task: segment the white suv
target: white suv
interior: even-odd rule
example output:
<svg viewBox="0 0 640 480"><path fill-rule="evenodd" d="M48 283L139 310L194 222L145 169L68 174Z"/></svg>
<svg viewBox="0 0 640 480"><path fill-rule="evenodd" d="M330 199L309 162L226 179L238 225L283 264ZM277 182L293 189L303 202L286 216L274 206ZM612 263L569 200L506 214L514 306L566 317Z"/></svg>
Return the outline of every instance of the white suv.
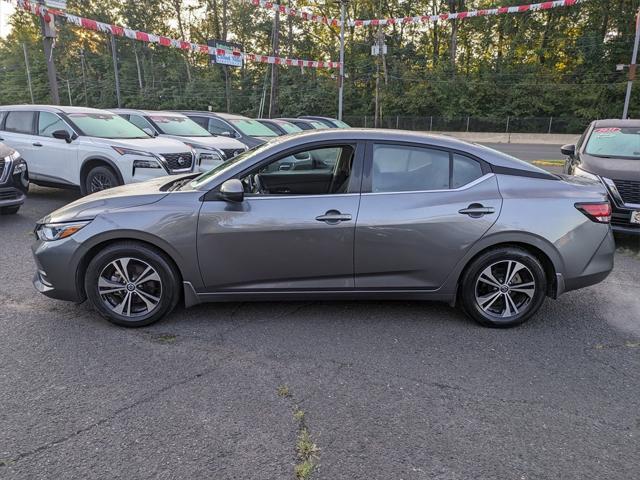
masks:
<svg viewBox="0 0 640 480"><path fill-rule="evenodd" d="M197 154L196 170L204 172L247 150L244 144L235 139L222 136L215 136L192 120L180 113L131 109L111 109L112 113L116 113L151 135L175 138L194 148Z"/></svg>
<svg viewBox="0 0 640 480"><path fill-rule="evenodd" d="M116 114L103 110L79 107L24 105L0 107L0 141L19 151L27 163L31 182L44 186L69 187L80 187L81 193L86 194L123 184L142 181L169 174L190 173L194 168L195 151L182 142L169 138L154 138Z"/></svg>

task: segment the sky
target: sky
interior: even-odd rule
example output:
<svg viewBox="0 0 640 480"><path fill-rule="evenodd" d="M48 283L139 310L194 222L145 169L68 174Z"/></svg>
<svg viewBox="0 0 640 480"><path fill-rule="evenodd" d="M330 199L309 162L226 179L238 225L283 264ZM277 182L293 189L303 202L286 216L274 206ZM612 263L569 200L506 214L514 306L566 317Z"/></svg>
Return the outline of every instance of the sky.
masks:
<svg viewBox="0 0 640 480"><path fill-rule="evenodd" d="M6 1L0 1L0 38L5 38L10 31L9 19L11 15L14 11L14 6Z"/></svg>

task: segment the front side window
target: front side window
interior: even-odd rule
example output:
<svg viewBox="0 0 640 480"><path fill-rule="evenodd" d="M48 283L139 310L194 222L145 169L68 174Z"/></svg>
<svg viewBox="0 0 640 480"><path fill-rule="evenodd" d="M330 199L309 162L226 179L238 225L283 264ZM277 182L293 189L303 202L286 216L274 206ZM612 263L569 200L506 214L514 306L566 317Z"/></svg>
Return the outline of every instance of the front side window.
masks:
<svg viewBox="0 0 640 480"><path fill-rule="evenodd" d="M192 120L184 116L156 115L152 115L148 117L156 126L159 131L164 134L180 136L203 137L209 137L212 135L205 129Z"/></svg>
<svg viewBox="0 0 640 480"><path fill-rule="evenodd" d="M295 125L291 123L287 122L279 122L278 125L287 133L295 133L300 132L303 130L302 129Z"/></svg>
<svg viewBox="0 0 640 480"><path fill-rule="evenodd" d="M100 138L121 139L149 139L149 135L133 124L116 114L112 114L105 112L85 112L81 113L71 113L67 114L68 118L72 121L84 135Z"/></svg>
<svg viewBox="0 0 640 480"><path fill-rule="evenodd" d="M372 178L372 192L399 192L448 189L450 184L449 178L450 164L449 152L435 149L409 146L376 144L373 151Z"/></svg>
<svg viewBox="0 0 640 480"><path fill-rule="evenodd" d="M232 128L224 122L218 119L210 118L209 123L208 129L210 133L220 135L236 135Z"/></svg>
<svg viewBox="0 0 640 480"><path fill-rule="evenodd" d="M10 111L7 115L5 123L5 130L9 132L28 134L33 134L33 128L34 112L24 111Z"/></svg>
<svg viewBox="0 0 640 480"><path fill-rule="evenodd" d="M620 157L632 159L640 159L640 128L636 127L607 127L605 128L595 128L589 138L585 152L589 155L601 157Z"/></svg>
<svg viewBox="0 0 640 480"><path fill-rule="evenodd" d="M153 127L146 119L139 115L130 115L129 119L127 120L142 130L146 129L150 129L150 131L156 131Z"/></svg>
<svg viewBox="0 0 640 480"><path fill-rule="evenodd" d="M325 129L329 128L327 125L319 121L312 120L310 122L314 129Z"/></svg>
<svg viewBox="0 0 640 480"><path fill-rule="evenodd" d="M265 166L260 167L252 171L241 179L245 187L246 193L256 195L314 195L347 193L354 157L354 148L348 145L316 148L302 151L276 159Z"/></svg>
<svg viewBox="0 0 640 480"><path fill-rule="evenodd" d="M230 121L234 126L244 134L250 136L255 136L274 137L279 135L265 125L255 120L249 119L235 119Z"/></svg>
<svg viewBox="0 0 640 480"><path fill-rule="evenodd" d="M49 137L53 137L53 132L60 131L60 130L69 131L68 127L61 118L57 115L52 113L46 112L40 112L38 119L38 135L43 136Z"/></svg>

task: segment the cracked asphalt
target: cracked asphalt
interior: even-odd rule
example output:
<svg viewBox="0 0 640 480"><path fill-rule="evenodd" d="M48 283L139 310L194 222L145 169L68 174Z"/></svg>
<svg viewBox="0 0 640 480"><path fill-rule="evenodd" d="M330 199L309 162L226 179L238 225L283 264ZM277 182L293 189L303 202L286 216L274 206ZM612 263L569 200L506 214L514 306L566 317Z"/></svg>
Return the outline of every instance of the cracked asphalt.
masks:
<svg viewBox="0 0 640 480"><path fill-rule="evenodd" d="M187 310L180 308L160 324L137 330L118 328L102 320L87 304L75 305L42 297L32 287L31 231L36 219L77 197L73 192L35 187L19 215L0 219L0 479L293 479L297 425L290 400L278 397L277 387L287 384L320 451L313 479L638 479L640 457L640 239L619 236L615 270L604 283L548 301L536 317L516 330L483 329L447 305L435 303L387 302L236 303L203 305Z"/></svg>

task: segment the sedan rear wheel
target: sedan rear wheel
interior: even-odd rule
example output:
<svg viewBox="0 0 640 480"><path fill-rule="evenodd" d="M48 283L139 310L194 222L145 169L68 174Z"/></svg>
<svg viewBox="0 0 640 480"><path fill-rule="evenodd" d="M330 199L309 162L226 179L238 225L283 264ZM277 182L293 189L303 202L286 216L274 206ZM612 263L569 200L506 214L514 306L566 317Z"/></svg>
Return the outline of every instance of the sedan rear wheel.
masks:
<svg viewBox="0 0 640 480"><path fill-rule="evenodd" d="M521 324L533 315L543 303L546 293L546 278L544 270L538 259L527 251L511 247L504 247L486 253L474 260L463 277L461 297L464 310L477 321L484 325L498 327L508 327Z"/></svg>
<svg viewBox="0 0 640 480"><path fill-rule="evenodd" d="M162 253L151 247L140 243L128 242L111 245L96 255L89 264L85 279L85 286L88 297L96 309L111 322L121 326L134 327L148 325L161 319L175 307L179 298L179 276L171 262Z"/></svg>

